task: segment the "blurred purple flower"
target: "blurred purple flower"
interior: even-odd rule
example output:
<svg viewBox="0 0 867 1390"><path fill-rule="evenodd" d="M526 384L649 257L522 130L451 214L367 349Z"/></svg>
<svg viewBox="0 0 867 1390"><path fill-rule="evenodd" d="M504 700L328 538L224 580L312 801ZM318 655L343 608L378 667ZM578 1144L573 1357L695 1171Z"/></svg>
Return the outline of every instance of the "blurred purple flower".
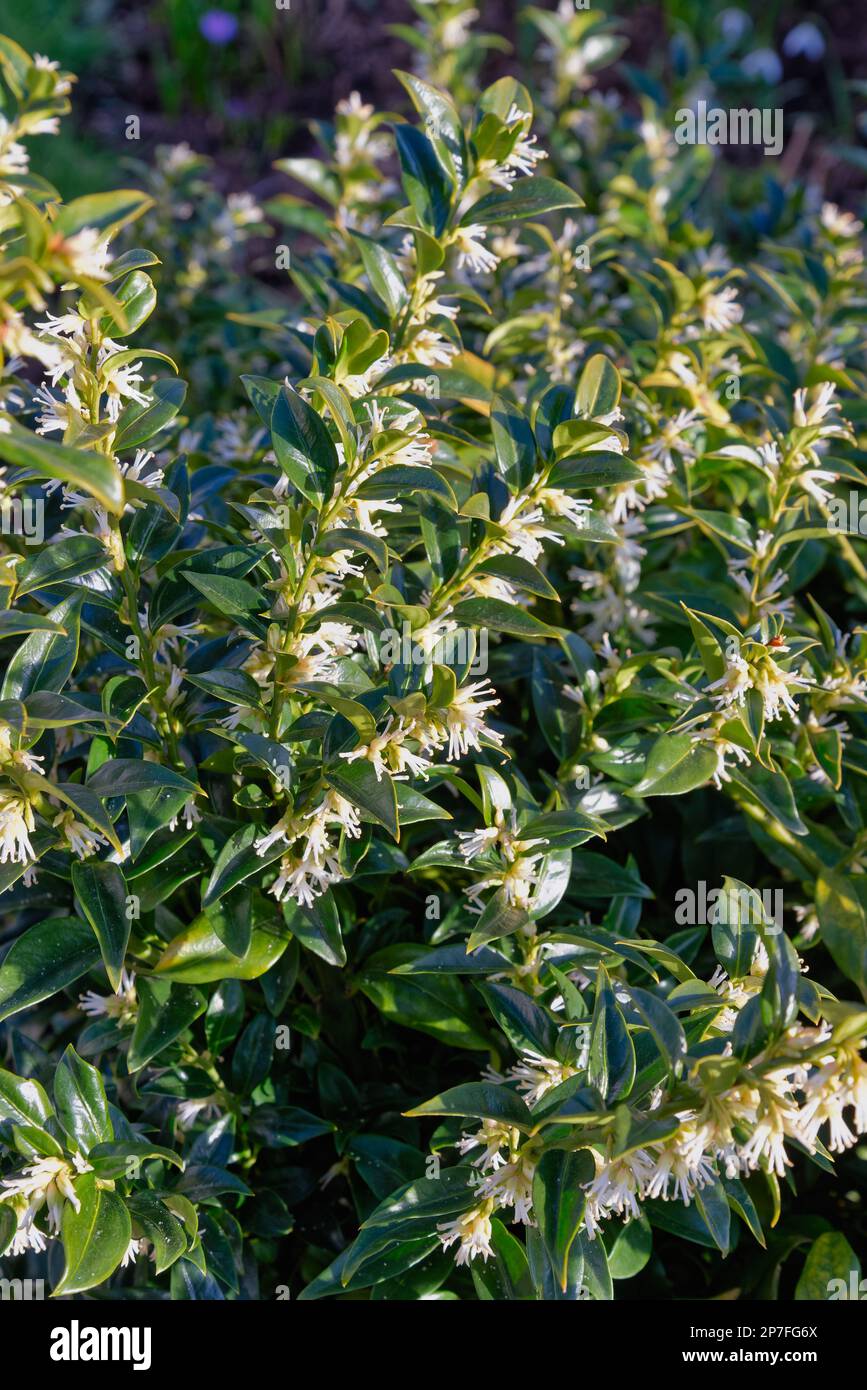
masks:
<svg viewBox="0 0 867 1390"><path fill-rule="evenodd" d="M782 62L774 50L770 48L757 49L746 55L741 64L743 72L750 76L764 81L773 86L781 81L783 74Z"/></svg>
<svg viewBox="0 0 867 1390"><path fill-rule="evenodd" d="M236 16L225 10L209 9L202 16L199 22L199 28L202 35L210 44L222 46L231 43L238 34L239 24Z"/></svg>
<svg viewBox="0 0 867 1390"><path fill-rule="evenodd" d="M803 21L795 26L787 35L783 43L783 51L787 56L794 57L802 55L810 61L819 61L824 54L826 45L822 33L814 23L807 21Z"/></svg>

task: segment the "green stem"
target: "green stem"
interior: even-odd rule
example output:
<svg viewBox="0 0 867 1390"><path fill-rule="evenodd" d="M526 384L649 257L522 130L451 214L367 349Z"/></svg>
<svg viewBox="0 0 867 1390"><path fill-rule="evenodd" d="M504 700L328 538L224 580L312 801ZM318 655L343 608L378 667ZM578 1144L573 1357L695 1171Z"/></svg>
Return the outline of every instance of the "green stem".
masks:
<svg viewBox="0 0 867 1390"><path fill-rule="evenodd" d="M179 769L184 767L169 711L165 703L162 686L158 678L149 633L143 628L139 617L137 584L128 565L124 566L119 574L125 591L130 625L137 640L140 662L153 706L158 716L161 731L166 740L172 761ZM120 538L119 525L115 530Z"/></svg>

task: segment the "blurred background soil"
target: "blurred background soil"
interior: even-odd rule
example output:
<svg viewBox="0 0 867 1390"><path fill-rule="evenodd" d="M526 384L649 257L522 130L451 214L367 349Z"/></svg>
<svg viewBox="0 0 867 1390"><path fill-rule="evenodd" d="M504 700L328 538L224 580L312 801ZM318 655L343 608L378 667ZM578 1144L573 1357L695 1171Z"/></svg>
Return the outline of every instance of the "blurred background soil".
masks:
<svg viewBox="0 0 867 1390"><path fill-rule="evenodd" d="M41 140L39 168L68 196L117 185L119 159L146 157L157 144L185 142L216 160L216 179L226 189L245 188L265 195L281 184L270 171L274 158L313 150L310 122L329 119L335 103L355 89L382 110L406 110L406 98L391 69L413 67L414 51L390 26L413 24L416 12L405 0L113 0L0 0L0 28L32 51L44 53L79 75L72 116L59 140ZM827 193L858 208L867 184L867 5L864 0L752 0L739 7L716 0L659 0L655 3L597 0L592 7L607 13L630 42L622 61L667 83L677 70L677 44L685 39L694 52L708 52L726 23L747 24L748 51L774 55L779 68L775 101L785 108L789 138L796 127L812 172L818 163ZM506 38L520 60L534 60L533 36L514 0L476 0L479 28ZM622 89L626 101L636 101L621 68L601 72L597 86ZM514 57L493 51L485 74L490 80L514 67ZM125 138L130 114L140 118L140 141ZM792 30L807 25L800 47L791 40ZM539 8L555 8L550 0L540 0Z"/></svg>

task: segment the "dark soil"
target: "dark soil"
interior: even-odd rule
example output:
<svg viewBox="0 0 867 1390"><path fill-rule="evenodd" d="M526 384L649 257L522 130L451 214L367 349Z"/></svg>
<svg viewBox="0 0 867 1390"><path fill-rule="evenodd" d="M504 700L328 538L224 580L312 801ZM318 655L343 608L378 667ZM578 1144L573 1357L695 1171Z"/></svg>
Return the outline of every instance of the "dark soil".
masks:
<svg viewBox="0 0 867 1390"><path fill-rule="evenodd" d="M173 55L162 2L111 0L110 60L98 56L76 90L75 106L77 126L90 140L123 156L131 152L123 133L130 112L141 116L141 140L133 152L146 158L156 144L183 141L217 161L217 177L224 188L251 188L262 197L285 185L271 170L278 156L311 152L310 121L330 119L335 103L355 88L380 110L406 110L406 98L391 69L412 66L414 56L406 42L388 31L393 23L412 24L416 14L406 0L291 0L291 10L272 14L266 34L244 18L240 37L226 50L199 44L201 56L192 75ZM806 17L818 23L828 39L824 63L784 57L783 96L789 142L797 141L795 177L811 177L840 202L857 204L867 181L867 102L850 84L867 80L867 13L864 0L808 0L783 6L767 1L778 13L775 24L776 49L793 25ZM625 62L665 80L671 65L664 4L611 0L605 6L629 41ZM507 38L516 53L527 49L527 33L518 34L521 0L477 0L481 29ZM599 75L600 88L618 87L630 102L636 99L617 68ZM509 55L492 53L483 78L491 80L514 67ZM758 0L742 0L742 4L758 21ZM843 147L859 148L853 160L840 157ZM537 0L541 7L553 8L556 0ZM6 27L15 34L14 17Z"/></svg>

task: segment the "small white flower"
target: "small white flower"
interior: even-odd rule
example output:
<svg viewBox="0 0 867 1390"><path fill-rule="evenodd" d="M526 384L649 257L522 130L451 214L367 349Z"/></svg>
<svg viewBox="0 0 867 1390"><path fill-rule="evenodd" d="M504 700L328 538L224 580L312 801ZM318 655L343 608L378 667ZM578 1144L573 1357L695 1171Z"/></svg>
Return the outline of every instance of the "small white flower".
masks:
<svg viewBox="0 0 867 1390"><path fill-rule="evenodd" d="M0 1180L0 1185L7 1191L3 1200L23 1198L29 1203L25 1219L27 1226L32 1226L33 1218L43 1206L47 1206L50 1232L55 1234L60 1230L61 1215L64 1202L68 1201L76 1211L80 1211L80 1201L76 1194L73 1183L76 1176L91 1169L84 1159L75 1153L71 1160L53 1157L40 1157L17 1177Z"/></svg>
<svg viewBox="0 0 867 1390"><path fill-rule="evenodd" d="M62 399L53 396L46 386L40 386L35 393L35 400L42 408L42 412L37 418L36 432L43 435L56 431L64 433L74 417L80 420L84 418L84 409L74 385L70 382L63 389Z"/></svg>
<svg viewBox="0 0 867 1390"><path fill-rule="evenodd" d="M553 488L543 488L539 494L539 499L543 508L555 516L564 518L579 530L586 525L586 514L591 505L590 498L575 498L561 489Z"/></svg>
<svg viewBox="0 0 867 1390"><path fill-rule="evenodd" d="M268 891L279 901L288 896L303 906L310 907L332 885L342 880L343 874L334 854L324 854L321 862L306 852L300 857L290 852L281 858L277 879Z"/></svg>
<svg viewBox="0 0 867 1390"><path fill-rule="evenodd" d="M195 804L195 797L190 797L185 802L181 812L187 831L192 830L195 825L201 822L202 817ZM177 826L179 817L175 816L169 821L169 830L175 830Z"/></svg>
<svg viewBox="0 0 867 1390"><path fill-rule="evenodd" d="M448 15L439 32L440 42L445 50L450 51L462 48L467 39L470 28L479 15L479 11L475 8L470 7L456 13Z"/></svg>
<svg viewBox="0 0 867 1390"><path fill-rule="evenodd" d="M837 482L840 476L834 471L827 469L811 468L800 472L797 477L798 484L821 506L825 505L834 495L824 484Z"/></svg>
<svg viewBox="0 0 867 1390"><path fill-rule="evenodd" d="M485 240L487 229L483 224L473 224L460 228L454 234L452 240L458 252L458 268L467 267L475 273L492 272L499 264L499 259L495 253L485 246Z"/></svg>
<svg viewBox="0 0 867 1390"><path fill-rule="evenodd" d="M761 1165L766 1166L779 1177L784 1177L786 1168L793 1164L785 1148L785 1138L790 1137L798 1138L799 1119L798 1108L792 1099L766 1085L759 1091L755 1127L748 1141L739 1151L741 1168L745 1171L754 1171Z"/></svg>
<svg viewBox="0 0 867 1390"><path fill-rule="evenodd" d="M754 687L762 695L765 717L769 722L781 718L784 712L797 717L797 707L791 691L809 687L808 681L790 672L784 671L770 655L764 655L752 667L752 676Z"/></svg>
<svg viewBox="0 0 867 1390"><path fill-rule="evenodd" d="M163 483L164 473L161 467L154 468L145 473L155 456L154 452L143 449L137 449L132 461L121 464L121 470L126 480L137 482L152 489L158 487Z"/></svg>
<svg viewBox="0 0 867 1390"><path fill-rule="evenodd" d="M60 96L67 95L71 90L71 81L59 73L59 62L40 54L33 54L34 68L43 71L48 71L54 73L54 96Z"/></svg>
<svg viewBox="0 0 867 1390"><path fill-rule="evenodd" d="M336 105L337 113L344 116L354 117L362 121L369 120L374 113L374 107L370 104L365 103L357 90L353 90L348 98L339 100Z"/></svg>
<svg viewBox="0 0 867 1390"><path fill-rule="evenodd" d="M79 1009L92 1018L106 1017L114 1019L122 1025L131 1025L137 1017L138 1002L135 987L135 973L122 970L120 983L115 994L106 996L88 990L79 997Z"/></svg>
<svg viewBox="0 0 867 1390"><path fill-rule="evenodd" d="M660 426L658 435L643 447L643 453L646 457L662 463L667 470L674 468L673 451L675 450L689 462L696 457L695 448L684 439L685 432L701 422L701 413L695 409L688 410L682 409L677 415Z"/></svg>
<svg viewBox="0 0 867 1390"><path fill-rule="evenodd" d="M489 680L485 679L457 689L446 713L446 722L449 738L449 759L454 760L465 756L472 749L478 752L482 750L481 738L500 747L503 742L503 735L489 727L486 722L487 712L500 704Z"/></svg>
<svg viewBox="0 0 867 1390"><path fill-rule="evenodd" d="M654 1167L643 1183L643 1196L670 1200L669 1187L672 1186L671 1198L689 1205L694 1193L715 1181L716 1175L710 1159L703 1151L703 1134L694 1124L686 1123L681 1125L676 1134L662 1144L651 1146L650 1154Z"/></svg>
<svg viewBox="0 0 867 1390"><path fill-rule="evenodd" d="M834 236L847 239L858 237L864 229L864 224L855 217L850 211L841 210L835 203L825 202L822 207L820 216L822 225L825 229Z"/></svg>
<svg viewBox="0 0 867 1390"><path fill-rule="evenodd" d="M14 128L5 117L0 114L0 176L14 183L14 174L27 173L29 166L29 158L27 148L11 136Z"/></svg>
<svg viewBox="0 0 867 1390"><path fill-rule="evenodd" d="M176 173L188 168L196 162L197 156L187 142L181 142L172 146L159 146L157 152L159 165L165 172Z"/></svg>
<svg viewBox="0 0 867 1390"><path fill-rule="evenodd" d="M596 1176L587 1188L587 1204L585 1214L585 1225L591 1238L595 1236L603 1219L612 1214L635 1218L641 1214L638 1199L645 1185L655 1174L656 1166L648 1153L641 1148L608 1162L601 1162Z"/></svg>
<svg viewBox="0 0 867 1390"><path fill-rule="evenodd" d="M534 1163L526 1157L520 1157L499 1167L485 1178L479 1189L480 1193L495 1202L498 1207L514 1207L513 1220L528 1225L532 1220Z"/></svg>
<svg viewBox="0 0 867 1390"><path fill-rule="evenodd" d="M836 385L832 382L822 382L814 389L812 403L807 404L808 391L805 387L794 392L794 418L796 426L803 427L821 424L829 414L838 410L839 406L835 399Z"/></svg>
<svg viewBox="0 0 867 1390"><path fill-rule="evenodd" d="M762 465L772 474L776 474L781 461L778 443L771 441L758 446L758 451Z"/></svg>
<svg viewBox="0 0 867 1390"><path fill-rule="evenodd" d="M24 749L13 747L13 729L8 725L0 722L0 763L24 769L26 771L41 771L40 765L44 760L44 755L36 755Z"/></svg>
<svg viewBox="0 0 867 1390"><path fill-rule="evenodd" d="M705 291L700 298L700 306L704 325L709 331L722 333L727 331L743 319L743 309L737 301L737 291L732 285L717 291Z"/></svg>
<svg viewBox="0 0 867 1390"><path fill-rule="evenodd" d="M164 699L166 706L170 708L177 703L181 693L186 670L169 662L168 680L164 689Z"/></svg>
<svg viewBox="0 0 867 1390"><path fill-rule="evenodd" d="M720 708L727 709L734 705L743 705L748 691L753 688L753 678L747 661L738 654L726 659L726 669L724 675L707 686L708 691L718 691L715 700Z"/></svg>
<svg viewBox="0 0 867 1390"><path fill-rule="evenodd" d="M405 747L405 740L411 735L412 730L400 720L390 716L383 731L353 750L339 755L350 763L363 758L372 764L377 778L380 782L386 772L400 773L408 766L420 775L424 775L432 764L422 754L414 755Z"/></svg>
<svg viewBox="0 0 867 1390"><path fill-rule="evenodd" d="M112 422L116 422L119 417L123 402L128 399L144 406L149 404L152 398L140 388L143 380L141 373L141 361L101 369L101 382L107 397L106 413Z"/></svg>
<svg viewBox="0 0 867 1390"><path fill-rule="evenodd" d="M406 359L428 366L450 366L459 351L459 346L431 327L422 327L416 331L406 350ZM401 355L397 355L399 361Z"/></svg>
<svg viewBox="0 0 867 1390"><path fill-rule="evenodd" d="M511 1131L509 1127L493 1120L484 1119L480 1130L475 1134L463 1134L456 1145L461 1156L480 1148L482 1152L472 1160L474 1166L479 1168L483 1171L496 1170L507 1162L501 1151L510 1147L511 1141Z"/></svg>
<svg viewBox="0 0 867 1390"><path fill-rule="evenodd" d="M57 251L69 265L74 274L86 278L97 280L108 280L107 262L109 253L107 240L97 229L85 227L70 237L60 241Z"/></svg>
<svg viewBox="0 0 867 1390"><path fill-rule="evenodd" d="M107 845L108 841L102 834L76 819L73 810L64 810L59 813L52 823L55 829L59 830L69 850L82 860L94 854L101 845Z"/></svg>
<svg viewBox="0 0 867 1390"><path fill-rule="evenodd" d="M31 1205L25 1198L12 1196L4 1198L0 1197L4 1204L13 1211L18 1224L7 1253L13 1257L25 1254L30 1250L40 1254L46 1250L49 1237L34 1223L38 1208L35 1203Z"/></svg>
<svg viewBox="0 0 867 1390"><path fill-rule="evenodd" d="M36 828L32 809L29 802L21 795L8 792L0 792L0 864L11 863L27 863L35 858L29 836Z"/></svg>
<svg viewBox="0 0 867 1390"><path fill-rule="evenodd" d="M560 545L564 544L563 537L543 525L544 515L541 506L536 506L524 511L524 498L516 497L509 501L497 521L503 533L497 540L493 548L494 553L514 553L534 564L543 552L544 542L548 541Z"/></svg>
<svg viewBox="0 0 867 1390"><path fill-rule="evenodd" d="M545 1057L531 1049L524 1049L521 1062L509 1070L509 1077L518 1082L518 1090L523 1093L526 1103L532 1108L545 1093L576 1074L577 1069L574 1065Z"/></svg>
<svg viewBox="0 0 867 1390"><path fill-rule="evenodd" d="M456 1265L470 1264L480 1254L485 1261L494 1253L491 1244L492 1232L490 1218L492 1203L488 1201L449 1222L439 1223L437 1227L438 1235L444 1249L448 1249L455 1241L459 1242L459 1248L456 1254Z"/></svg>
<svg viewBox="0 0 867 1390"><path fill-rule="evenodd" d="M716 768L712 775L712 780L716 789L721 789L723 783L732 781L729 769L729 762L732 758L737 763L749 766L751 758L745 749L721 736L715 729L705 729L692 734L693 741L710 744L717 758Z"/></svg>
<svg viewBox="0 0 867 1390"><path fill-rule="evenodd" d="M190 1130L199 1119L206 1120L218 1117L220 1113L217 1094L201 1098L189 1099L179 1102L176 1113L178 1127L182 1130Z"/></svg>
<svg viewBox="0 0 867 1390"><path fill-rule="evenodd" d="M499 837L500 832L498 827L494 826L471 831L457 831L457 838L463 842L460 846L460 852L465 858L470 859L474 858L495 845Z"/></svg>
<svg viewBox="0 0 867 1390"><path fill-rule="evenodd" d="M121 1267L126 1268L130 1263L135 1264L138 1254L147 1255L151 1250L151 1243L146 1237L131 1239L121 1262ZM155 1251L151 1251L151 1259L155 1259Z"/></svg>

